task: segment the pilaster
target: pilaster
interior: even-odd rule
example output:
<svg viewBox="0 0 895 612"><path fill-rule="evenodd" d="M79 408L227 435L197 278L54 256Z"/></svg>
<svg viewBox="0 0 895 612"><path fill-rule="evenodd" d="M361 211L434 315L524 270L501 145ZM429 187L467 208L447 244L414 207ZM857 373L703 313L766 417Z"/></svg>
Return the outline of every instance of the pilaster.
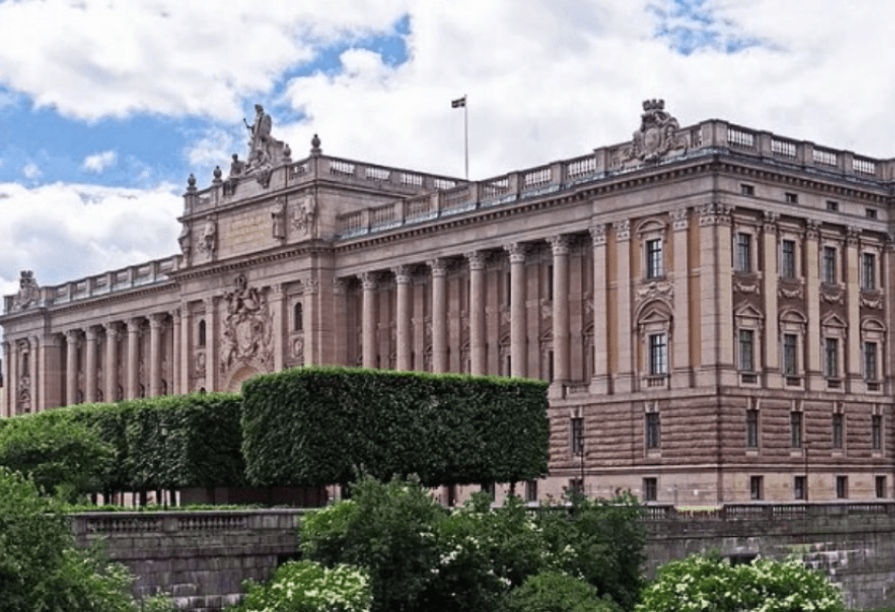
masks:
<svg viewBox="0 0 895 612"><path fill-rule="evenodd" d="M674 328L672 338L672 360L673 368L671 380L671 386L675 388L686 388L692 386L692 368L690 352L690 341L691 335L690 324L689 259L689 212L687 208L672 210L672 251L673 257L672 268L674 291Z"/></svg>
<svg viewBox="0 0 895 612"><path fill-rule="evenodd" d="M11 393L11 383L12 379L11 370L11 350L9 341L3 341L2 344L3 361L2 366L2 375L4 383L4 387L0 393L0 416L7 417L12 416L10 399Z"/></svg>
<svg viewBox="0 0 895 612"><path fill-rule="evenodd" d="M41 388L41 379L39 375L40 338L35 335L29 339L30 358L29 361L30 369L29 373L30 381L30 391L31 395L30 406L32 412L38 412L42 397Z"/></svg>
<svg viewBox="0 0 895 612"><path fill-rule="evenodd" d="M819 255L819 224L816 220L808 219L806 223L805 257L806 265L805 276L806 280L807 346L806 376L808 381L808 388L815 390L825 389L821 368L820 300Z"/></svg>
<svg viewBox="0 0 895 612"><path fill-rule="evenodd" d="M561 385L570 380L569 353L569 250L571 238L567 236L562 235L552 237L548 240L551 246L553 262L553 283L552 290L553 296L552 323L554 358L554 380Z"/></svg>
<svg viewBox="0 0 895 612"><path fill-rule="evenodd" d="M590 388L591 393L595 395L606 395L610 393L608 328L607 275L606 229L604 222L592 225L590 231L592 243L593 273L593 331L594 367Z"/></svg>
<svg viewBox="0 0 895 612"><path fill-rule="evenodd" d="M117 373L119 357L118 356L118 344L120 329L118 322L108 322L103 325L105 333L105 363L104 372L105 376L104 385L104 401L111 402L117 398Z"/></svg>
<svg viewBox="0 0 895 612"><path fill-rule="evenodd" d="M77 343L79 334L79 330L69 330L65 332L66 342L66 385L65 404L70 405L75 404L77 400L77 384L78 380L77 373Z"/></svg>
<svg viewBox="0 0 895 612"><path fill-rule="evenodd" d="M269 298L269 302L271 310L272 324L273 362L274 371L280 371L285 367L284 360L285 346L284 348L285 326L285 321L287 318L285 311L285 298L281 284L275 284L270 289ZM306 336L311 335L306 333Z"/></svg>
<svg viewBox="0 0 895 612"><path fill-rule="evenodd" d="M181 321L179 346L180 358L180 384L178 388L181 394L185 394L191 392L190 382L192 359L193 337L193 331L192 316L187 302L182 302L180 307Z"/></svg>
<svg viewBox="0 0 895 612"><path fill-rule="evenodd" d="M376 367L376 333L377 321L376 294L378 286L378 274L374 272L364 272L361 278L363 291L362 298L362 367L372 368Z"/></svg>
<svg viewBox="0 0 895 612"><path fill-rule="evenodd" d="M626 219L615 222L614 228L616 247L616 275L617 291L616 295L617 331L617 359L613 387L614 393L627 393L633 391L634 386L634 356L631 293L631 258L630 221Z"/></svg>
<svg viewBox="0 0 895 612"><path fill-rule="evenodd" d="M97 331L95 326L88 326L85 330L85 351L86 355L84 368L85 394L84 398L86 402L95 402L97 399L97 388L98 384L97 377L97 344L98 340Z"/></svg>
<svg viewBox="0 0 895 612"><path fill-rule="evenodd" d="M162 313L154 313L149 316L150 337L149 366L149 395L153 397L157 396L161 394L161 356L161 330L165 315Z"/></svg>
<svg viewBox="0 0 895 612"><path fill-rule="evenodd" d="M861 338L860 315L860 286L859 243L860 229L850 226L847 231L846 248L846 285L848 328L848 356L847 361L849 389L854 392L859 391L861 376L861 353L860 346Z"/></svg>
<svg viewBox="0 0 895 612"><path fill-rule="evenodd" d="M136 317L127 320L127 355L125 399L132 399L139 396L139 347L142 318Z"/></svg>
<svg viewBox="0 0 895 612"><path fill-rule="evenodd" d="M218 356L219 336L217 318L217 301L216 297L212 296L204 299L206 327L206 390L210 392L218 390L218 377L219 365Z"/></svg>
<svg viewBox="0 0 895 612"><path fill-rule="evenodd" d="M778 262L777 213L765 212L763 227L763 257L762 274L764 309L763 336L762 341L765 378L765 385L769 388L780 388L782 384L779 359L780 342L778 318Z"/></svg>

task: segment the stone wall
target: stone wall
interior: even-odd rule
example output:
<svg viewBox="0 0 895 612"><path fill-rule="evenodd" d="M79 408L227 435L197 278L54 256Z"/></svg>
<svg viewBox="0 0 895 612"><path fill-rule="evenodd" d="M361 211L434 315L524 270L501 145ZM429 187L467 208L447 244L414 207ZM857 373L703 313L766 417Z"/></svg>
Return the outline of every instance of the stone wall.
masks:
<svg viewBox="0 0 895 612"><path fill-rule="evenodd" d="M779 558L795 555L822 571L844 589L847 607L862 610L895 607L895 502L878 503L729 505L712 512L678 512L670 506L649 506L644 519L649 533L647 572L652 576L660 563L696 552L715 550L728 557L746 561L758 555ZM303 510L285 509L211 512L119 513L83 513L73 517L73 528L80 544L104 538L111 558L126 564L137 577L133 590L138 598L162 591L172 594L179 608L200 612L219 609L239 599L243 579L265 580L279 563L297 553L297 525Z"/></svg>

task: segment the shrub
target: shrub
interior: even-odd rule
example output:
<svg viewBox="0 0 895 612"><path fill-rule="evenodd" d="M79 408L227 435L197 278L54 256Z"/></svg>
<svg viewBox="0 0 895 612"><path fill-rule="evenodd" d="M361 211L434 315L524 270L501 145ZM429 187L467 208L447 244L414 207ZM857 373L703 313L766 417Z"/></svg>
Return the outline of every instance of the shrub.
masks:
<svg viewBox="0 0 895 612"><path fill-rule="evenodd" d="M770 559L758 559L749 564L731 566L728 560L719 557L696 554L681 560L668 562L660 568L657 579L644 590L642 600L635 612L674 612L682 610L712 610L718 612L734 612L742 610L761 610L765 612L795 612L806 610L817 612L845 612L839 589L828 582L824 576L807 568L797 559L778 561Z"/></svg>
<svg viewBox="0 0 895 612"><path fill-rule="evenodd" d="M620 612L619 607L610 599L599 599L596 588L582 580L560 572L548 571L530 576L520 587L513 590L501 605L501 612Z"/></svg>

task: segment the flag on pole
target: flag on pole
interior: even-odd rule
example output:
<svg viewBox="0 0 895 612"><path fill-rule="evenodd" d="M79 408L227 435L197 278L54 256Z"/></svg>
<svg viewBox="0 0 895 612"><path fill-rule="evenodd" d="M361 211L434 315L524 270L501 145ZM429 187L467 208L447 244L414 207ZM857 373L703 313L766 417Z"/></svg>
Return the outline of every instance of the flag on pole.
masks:
<svg viewBox="0 0 895 612"><path fill-rule="evenodd" d="M451 102L452 109L453 108L458 108L465 107L466 105L466 96L461 97L463 98L456 99Z"/></svg>

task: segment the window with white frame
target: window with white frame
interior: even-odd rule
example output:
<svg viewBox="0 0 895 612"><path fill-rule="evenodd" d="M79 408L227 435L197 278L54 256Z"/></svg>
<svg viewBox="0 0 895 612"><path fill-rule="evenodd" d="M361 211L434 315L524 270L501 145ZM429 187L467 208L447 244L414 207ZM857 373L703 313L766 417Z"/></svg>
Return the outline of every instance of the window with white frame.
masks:
<svg viewBox="0 0 895 612"><path fill-rule="evenodd" d="M646 279L654 279L663 276L663 246L661 238L652 238L645 241L646 255Z"/></svg>
<svg viewBox="0 0 895 612"><path fill-rule="evenodd" d="M868 291L876 289L876 258L874 253L864 252L861 258L861 289Z"/></svg>
<svg viewBox="0 0 895 612"><path fill-rule="evenodd" d="M652 376L665 376L668 372L668 358L667 335L664 333L649 334L649 374Z"/></svg>
<svg viewBox="0 0 895 612"><path fill-rule="evenodd" d="M837 249L832 246L824 246L822 253L822 282L828 284L835 284L838 282L837 267Z"/></svg>
<svg viewBox="0 0 895 612"><path fill-rule="evenodd" d="M742 273L748 273L752 271L752 254L753 250L752 243L752 235L747 232L737 232L735 270Z"/></svg>
<svg viewBox="0 0 895 612"><path fill-rule="evenodd" d="M797 275L797 263L796 241L791 239L783 239L781 242L780 267L780 275L785 278L795 278Z"/></svg>

